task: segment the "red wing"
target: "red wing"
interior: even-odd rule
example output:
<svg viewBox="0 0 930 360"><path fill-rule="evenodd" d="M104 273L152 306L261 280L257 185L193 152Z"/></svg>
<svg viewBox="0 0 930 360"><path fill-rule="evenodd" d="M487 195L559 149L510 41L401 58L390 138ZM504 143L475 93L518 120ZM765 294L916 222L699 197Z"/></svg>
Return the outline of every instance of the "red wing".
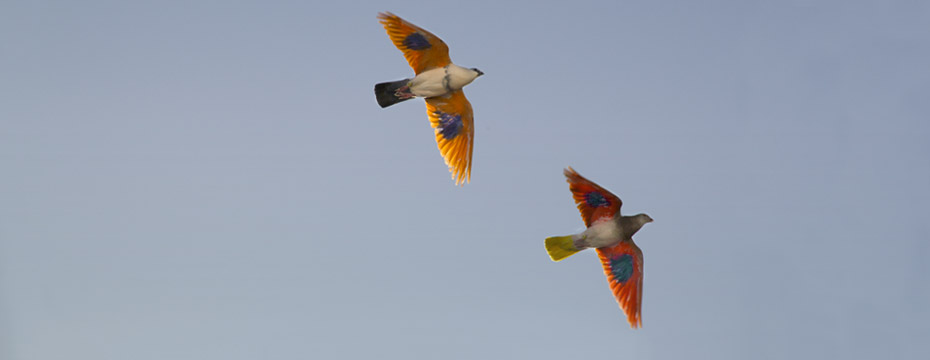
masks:
<svg viewBox="0 0 930 360"><path fill-rule="evenodd" d="M589 180L581 176L569 166L564 172L573 194L573 197L584 221L586 226L590 226L593 223L602 218L612 218L620 209L622 202L618 197Z"/></svg>
<svg viewBox="0 0 930 360"><path fill-rule="evenodd" d="M641 326L641 308L643 273L643 258L642 251L631 241L622 241L615 246L596 249L601 262L610 287L621 309L626 313L628 321L633 329Z"/></svg>
<svg viewBox="0 0 930 360"><path fill-rule="evenodd" d="M429 69L446 66L451 63L447 45L439 38L429 32L410 23L391 13L379 13L378 18L396 47L403 52L409 64L417 74Z"/></svg>
<svg viewBox="0 0 930 360"><path fill-rule="evenodd" d="M437 145L457 185L470 181L470 173L471 169L474 131L472 108L461 89L444 96L425 98L429 119L434 129Z"/></svg>

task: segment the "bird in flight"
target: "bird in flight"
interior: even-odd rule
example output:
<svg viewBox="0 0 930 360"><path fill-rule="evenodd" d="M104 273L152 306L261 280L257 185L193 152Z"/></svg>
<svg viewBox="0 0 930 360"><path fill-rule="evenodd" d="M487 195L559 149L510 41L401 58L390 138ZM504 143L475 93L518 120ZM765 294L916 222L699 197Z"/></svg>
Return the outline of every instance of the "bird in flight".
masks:
<svg viewBox="0 0 930 360"><path fill-rule="evenodd" d="M378 18L395 46L403 52L404 56L415 73L415 77L401 80L376 84L374 90L379 105L384 108L403 101L417 97L425 98L428 116L435 133L437 145L456 184L461 185L470 181L474 131L474 125L472 108L461 89L483 74L480 70L473 68L465 68L452 63L448 53L448 47L441 39L429 32L390 13L380 13Z"/></svg>
<svg viewBox="0 0 930 360"><path fill-rule="evenodd" d="M602 265L610 287L620 307L626 314L632 328L641 327L641 312L643 260L642 250L633 242L632 236L645 224L654 221L651 217L643 213L631 216L620 215L621 200L615 195L580 175L570 167L563 171L587 230L575 235L549 237L544 240L546 249L552 261L559 261L586 248L595 248Z"/></svg>

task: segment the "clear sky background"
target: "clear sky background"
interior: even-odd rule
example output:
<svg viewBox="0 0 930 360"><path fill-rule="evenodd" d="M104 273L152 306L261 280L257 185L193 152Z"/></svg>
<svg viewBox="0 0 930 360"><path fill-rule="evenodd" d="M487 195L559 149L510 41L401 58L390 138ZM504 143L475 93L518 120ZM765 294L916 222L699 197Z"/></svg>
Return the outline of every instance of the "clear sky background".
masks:
<svg viewBox="0 0 930 360"><path fill-rule="evenodd" d="M0 359L234 359L429 358L635 359L925 358L930 351L930 213L930 3L923 1L635 2L541 1L325 2L313 1L5 1L0 4ZM445 39L455 63L487 73L465 89L475 111L476 131L472 184L455 188L437 150L421 99L379 109L372 85L414 74L375 18L379 11L391 11ZM561 172L568 165L622 197L624 214L649 213L655 220L636 235L645 256L643 329L631 330L611 294L593 250L554 264L543 250L544 237L578 232L584 228Z"/></svg>

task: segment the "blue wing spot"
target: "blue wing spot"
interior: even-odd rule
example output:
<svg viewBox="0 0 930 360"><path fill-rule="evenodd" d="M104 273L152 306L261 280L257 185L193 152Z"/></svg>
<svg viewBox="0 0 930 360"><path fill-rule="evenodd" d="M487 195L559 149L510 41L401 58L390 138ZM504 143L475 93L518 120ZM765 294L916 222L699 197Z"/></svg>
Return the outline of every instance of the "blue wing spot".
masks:
<svg viewBox="0 0 930 360"><path fill-rule="evenodd" d="M460 132L463 126L461 119L461 115L455 115L442 112L438 112L437 115L439 118L439 125L437 129L447 141L456 137Z"/></svg>
<svg viewBox="0 0 930 360"><path fill-rule="evenodd" d="M614 281L621 283L625 282L633 275L633 257L629 254L623 254L621 255L610 259L610 266Z"/></svg>
<svg viewBox="0 0 930 360"><path fill-rule="evenodd" d="M403 41L404 46L408 49L413 50L422 50L430 48L432 46L426 38L422 34L415 32L406 37Z"/></svg>
<svg viewBox="0 0 930 360"><path fill-rule="evenodd" d="M590 192L585 195L585 199L587 204L592 207L596 207L609 206L609 202L603 195L598 192Z"/></svg>

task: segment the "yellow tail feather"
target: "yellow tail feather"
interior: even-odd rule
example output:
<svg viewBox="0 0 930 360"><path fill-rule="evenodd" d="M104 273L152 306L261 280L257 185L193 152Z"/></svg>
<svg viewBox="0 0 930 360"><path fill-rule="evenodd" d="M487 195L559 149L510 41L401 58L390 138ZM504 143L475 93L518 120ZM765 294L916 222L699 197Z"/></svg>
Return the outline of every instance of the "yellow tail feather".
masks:
<svg viewBox="0 0 930 360"><path fill-rule="evenodd" d="M545 239L545 246L550 258L554 261L559 261L568 257L580 251L574 247L571 234L568 236L561 236L549 237Z"/></svg>

